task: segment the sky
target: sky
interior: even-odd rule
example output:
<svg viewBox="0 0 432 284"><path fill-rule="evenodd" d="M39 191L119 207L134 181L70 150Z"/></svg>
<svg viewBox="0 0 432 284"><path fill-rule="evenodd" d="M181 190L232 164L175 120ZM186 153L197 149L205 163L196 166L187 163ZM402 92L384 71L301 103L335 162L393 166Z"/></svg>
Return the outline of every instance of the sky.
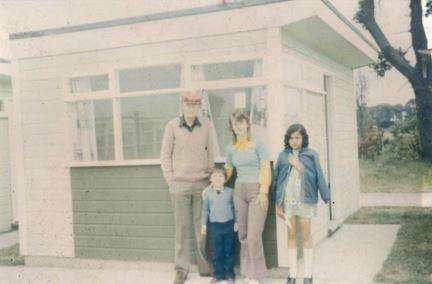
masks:
<svg viewBox="0 0 432 284"><path fill-rule="evenodd" d="M16 32L43 29L60 26L81 24L90 21L100 21L110 19L130 17L151 13L159 12L167 9L174 10L194 6L218 4L223 0L189 0L185 1L173 0L124 0L120 1L114 0L0 0L0 41L7 36L7 32ZM379 4L376 10L377 21L393 46L400 47L405 50L412 46L409 31L409 0L376 0ZM386 74L384 78L376 76L372 69L367 67L362 69L368 79L369 89L367 101L370 106L382 103L403 104L413 97L412 89L406 79L394 69ZM352 20L357 9L358 0L331 0L334 4L348 19ZM429 40L429 47L432 48L432 16L423 20ZM151 11L144 9L143 3L153 4ZM373 41L373 40L361 26L355 23L355 25ZM414 63L412 48L408 53L409 59ZM298 1L318 1L316 0L294 0Z"/></svg>

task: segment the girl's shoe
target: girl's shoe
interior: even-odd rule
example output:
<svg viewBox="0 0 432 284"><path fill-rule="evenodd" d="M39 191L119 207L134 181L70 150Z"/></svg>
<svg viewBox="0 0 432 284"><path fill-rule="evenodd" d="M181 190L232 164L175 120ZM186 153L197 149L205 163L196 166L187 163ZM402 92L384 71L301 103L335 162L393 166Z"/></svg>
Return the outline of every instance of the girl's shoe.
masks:
<svg viewBox="0 0 432 284"><path fill-rule="evenodd" d="M296 284L296 278L294 278L288 277L287 280L286 284Z"/></svg>
<svg viewBox="0 0 432 284"><path fill-rule="evenodd" d="M304 282L302 283L307 284L313 284L313 280L312 277L310 278L304 278Z"/></svg>
<svg viewBox="0 0 432 284"><path fill-rule="evenodd" d="M210 282L210 284L216 284L217 282L216 278L212 278Z"/></svg>
<svg viewBox="0 0 432 284"><path fill-rule="evenodd" d="M227 284L235 284L235 280L233 279L228 279L227 282Z"/></svg>

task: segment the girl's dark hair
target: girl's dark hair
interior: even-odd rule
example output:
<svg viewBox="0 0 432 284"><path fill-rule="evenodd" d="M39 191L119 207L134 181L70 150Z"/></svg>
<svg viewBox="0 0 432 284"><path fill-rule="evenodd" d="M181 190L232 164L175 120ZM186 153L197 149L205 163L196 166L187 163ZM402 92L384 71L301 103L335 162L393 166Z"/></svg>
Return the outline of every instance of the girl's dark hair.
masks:
<svg viewBox="0 0 432 284"><path fill-rule="evenodd" d="M308 147L309 142L309 138L306 130L304 126L300 124L293 124L288 127L288 128L285 135L284 140L285 149L292 149L290 145L289 144L289 140L292 134L296 132L298 132L301 134L302 138L302 148L304 148Z"/></svg>

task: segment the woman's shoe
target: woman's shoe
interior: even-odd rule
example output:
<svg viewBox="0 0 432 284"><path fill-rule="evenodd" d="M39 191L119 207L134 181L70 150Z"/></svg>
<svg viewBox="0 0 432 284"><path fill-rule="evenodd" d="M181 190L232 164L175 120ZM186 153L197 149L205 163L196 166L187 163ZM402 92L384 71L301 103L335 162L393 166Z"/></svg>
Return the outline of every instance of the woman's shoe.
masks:
<svg viewBox="0 0 432 284"><path fill-rule="evenodd" d="M286 284L296 284L296 278L294 278L288 277L287 280Z"/></svg>
<svg viewBox="0 0 432 284"><path fill-rule="evenodd" d="M307 284L313 284L313 280L312 277L310 278L304 278L304 282L302 283Z"/></svg>

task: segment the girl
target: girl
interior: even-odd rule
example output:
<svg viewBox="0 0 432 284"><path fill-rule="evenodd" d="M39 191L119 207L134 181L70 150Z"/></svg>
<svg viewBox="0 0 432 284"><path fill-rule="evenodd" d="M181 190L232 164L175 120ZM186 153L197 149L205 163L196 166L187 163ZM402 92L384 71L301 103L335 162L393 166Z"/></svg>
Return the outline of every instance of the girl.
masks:
<svg viewBox="0 0 432 284"><path fill-rule="evenodd" d="M328 188L319 162L319 158L317 152L308 147L308 135L305 128L300 124L293 124L287 129L284 140L285 148L279 155L274 172L273 186L276 191L276 214L284 220L289 228L288 241L288 262L290 273L287 280L287 284L296 284L297 270L296 226L299 221L302 234L305 269L304 284L312 284L312 278L313 246L311 236L311 219L317 215L318 190L323 201L327 204L330 200L330 192Z"/></svg>
<svg viewBox="0 0 432 284"><path fill-rule="evenodd" d="M268 192L271 179L271 171L268 153L264 145L250 139L250 122L248 113L241 110L237 110L229 116L229 123L233 136L234 143L227 148L226 161L225 167L228 177L232 176L233 168L236 168L237 176L234 194L234 202L238 226L238 235L241 246L240 257L240 264L242 273L246 277L246 281L250 283L258 283L259 279L263 278L266 273L266 267L263 248L262 237L268 206Z"/></svg>
<svg viewBox="0 0 432 284"><path fill-rule="evenodd" d="M228 284L234 284L234 267L235 231L237 231L237 225L235 222L235 215L233 201L233 192L232 188L226 187L224 185L226 181L226 175L224 170L220 168L215 168L210 176L211 184L206 190L203 197L202 222L201 235L207 235L207 222L210 221L209 223L213 252L213 257L214 277L210 283L213 284L219 281L227 280Z"/></svg>

